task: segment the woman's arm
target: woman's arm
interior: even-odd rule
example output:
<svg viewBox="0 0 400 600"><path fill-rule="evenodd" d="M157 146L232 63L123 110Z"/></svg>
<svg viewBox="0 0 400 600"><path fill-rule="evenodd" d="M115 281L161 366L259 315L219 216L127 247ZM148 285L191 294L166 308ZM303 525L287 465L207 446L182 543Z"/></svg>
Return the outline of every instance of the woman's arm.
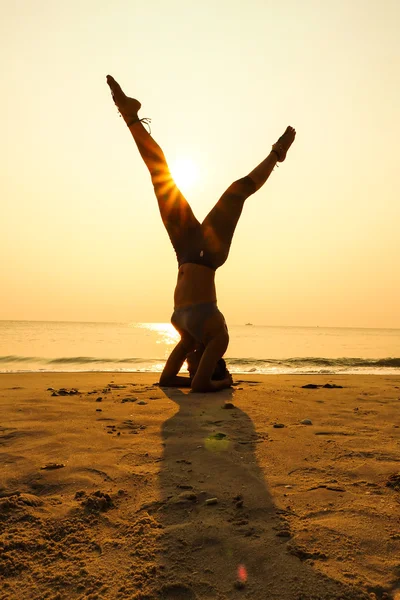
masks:
<svg viewBox="0 0 400 600"><path fill-rule="evenodd" d="M187 344L182 339L171 353L167 361L160 377L159 385L167 387L191 387L191 381L189 377L181 376L177 375L181 368L187 356L188 350Z"/></svg>
<svg viewBox="0 0 400 600"><path fill-rule="evenodd" d="M212 380L212 376L217 362L225 352L228 346L229 340L229 336L227 332L223 332L212 339L207 345L204 351L197 370L193 378L191 386L193 392L213 392L230 387L232 384L232 378L229 372L223 380Z"/></svg>

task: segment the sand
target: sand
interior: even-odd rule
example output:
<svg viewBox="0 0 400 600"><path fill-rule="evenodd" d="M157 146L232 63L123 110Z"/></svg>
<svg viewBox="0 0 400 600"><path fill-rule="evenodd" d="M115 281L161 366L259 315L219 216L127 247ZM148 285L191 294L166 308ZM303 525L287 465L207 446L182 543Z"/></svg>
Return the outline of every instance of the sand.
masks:
<svg viewBox="0 0 400 600"><path fill-rule="evenodd" d="M0 600L113 599L220 600L224 599L289 600L400 598L400 376L240 376L234 389L208 395L155 386L156 374L4 374L0 376ZM302 388L309 383L321 385L328 383L343 387Z"/></svg>

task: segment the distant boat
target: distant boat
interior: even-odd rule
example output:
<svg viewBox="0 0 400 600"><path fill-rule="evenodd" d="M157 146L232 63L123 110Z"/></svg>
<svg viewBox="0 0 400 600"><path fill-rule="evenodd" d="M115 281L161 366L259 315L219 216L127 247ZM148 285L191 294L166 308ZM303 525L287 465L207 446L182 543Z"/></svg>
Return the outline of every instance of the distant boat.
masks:
<svg viewBox="0 0 400 600"><path fill-rule="evenodd" d="M244 325L249 326L253 326L253 324L251 323L247 323Z"/></svg>

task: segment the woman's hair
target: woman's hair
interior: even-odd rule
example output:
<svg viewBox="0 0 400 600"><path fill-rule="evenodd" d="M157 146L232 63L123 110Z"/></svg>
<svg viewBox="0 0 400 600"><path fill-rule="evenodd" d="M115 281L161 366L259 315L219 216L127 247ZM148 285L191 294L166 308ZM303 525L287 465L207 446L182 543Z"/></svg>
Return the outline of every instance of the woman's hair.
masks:
<svg viewBox="0 0 400 600"><path fill-rule="evenodd" d="M216 380L216 381L225 379L228 373L225 360L222 358L220 358L217 363L213 374L211 378L212 380Z"/></svg>

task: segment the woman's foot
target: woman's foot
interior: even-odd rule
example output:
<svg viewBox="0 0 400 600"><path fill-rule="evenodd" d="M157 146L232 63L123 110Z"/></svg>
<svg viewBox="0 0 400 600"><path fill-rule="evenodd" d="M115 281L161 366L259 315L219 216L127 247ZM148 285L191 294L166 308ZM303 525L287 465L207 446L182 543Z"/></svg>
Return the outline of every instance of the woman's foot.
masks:
<svg viewBox="0 0 400 600"><path fill-rule="evenodd" d="M278 157L278 162L282 162L285 160L287 152L292 144L295 138L296 132L294 128L289 125L284 133L272 147L272 151L276 153Z"/></svg>
<svg viewBox="0 0 400 600"><path fill-rule="evenodd" d="M121 115L127 124L131 124L135 119L139 120L137 114L141 107L141 103L137 100L129 97L125 95L120 86L117 82L111 75L107 75L107 83L110 88L114 102L116 105Z"/></svg>

